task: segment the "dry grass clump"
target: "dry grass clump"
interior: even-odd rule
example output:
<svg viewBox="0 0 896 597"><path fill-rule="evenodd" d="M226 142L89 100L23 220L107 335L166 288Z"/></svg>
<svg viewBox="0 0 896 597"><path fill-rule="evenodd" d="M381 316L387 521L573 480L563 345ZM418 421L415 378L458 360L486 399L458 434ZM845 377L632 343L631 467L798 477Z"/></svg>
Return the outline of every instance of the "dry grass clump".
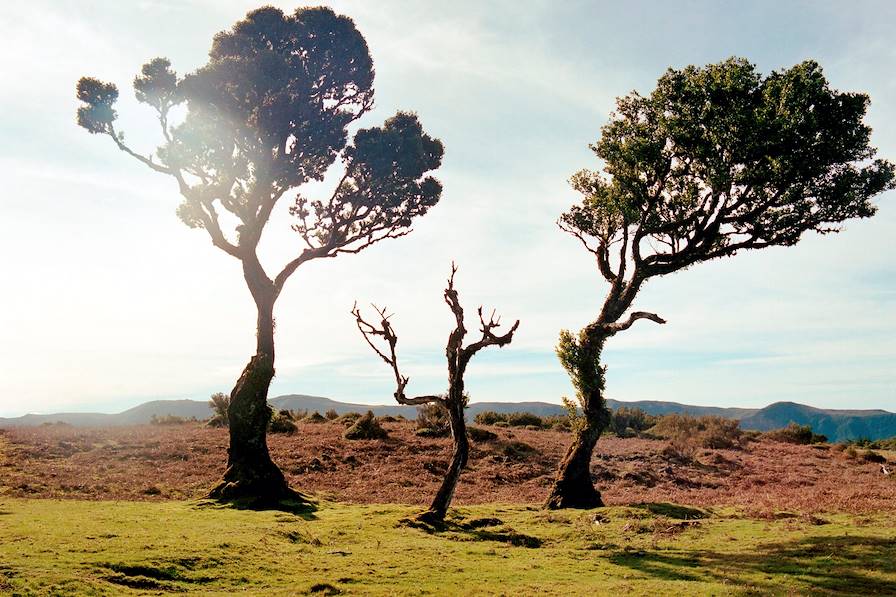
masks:
<svg viewBox="0 0 896 597"><path fill-rule="evenodd" d="M440 403L430 403L419 406L417 410L416 427L416 432L419 437L447 437L450 433L450 424L447 409Z"/></svg>

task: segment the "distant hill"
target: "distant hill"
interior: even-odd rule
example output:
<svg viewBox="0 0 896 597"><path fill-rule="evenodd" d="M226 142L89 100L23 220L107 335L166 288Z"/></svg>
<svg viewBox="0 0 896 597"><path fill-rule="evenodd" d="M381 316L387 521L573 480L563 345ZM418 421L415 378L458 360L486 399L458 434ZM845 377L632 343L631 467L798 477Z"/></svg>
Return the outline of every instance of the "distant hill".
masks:
<svg viewBox="0 0 896 597"><path fill-rule="evenodd" d="M811 426L814 432L827 436L830 441L843 441L848 439L867 438L874 440L896 436L896 413L880 410L841 410L821 409L790 402L777 402L741 419L741 426L746 429L765 431L782 427L791 422Z"/></svg>
<svg viewBox="0 0 896 597"><path fill-rule="evenodd" d="M711 415L740 420L742 428L763 431L784 427L791 422L811 426L815 432L826 435L830 441L842 441L859 438L880 439L896 436L896 413L880 410L841 410L821 409L789 402L778 402L761 409L734 408L699 406L660 401L643 401L625 402L608 400L609 408L614 409L621 407L639 408L652 415L679 413L697 416ZM171 415L201 419L209 418L212 412L206 401L184 400L152 400L117 414L86 413L30 414L13 418L0 418L0 427L40 425L46 423L62 422L78 426L117 426L149 423L153 416ZM408 418L416 417L416 407L395 404L377 405L342 402L323 397L296 394L276 397L270 400L272 408L325 412L332 409L341 414L348 412L372 410L376 415L402 415ZM541 416L558 415L566 412L561 405L544 402L476 402L470 404L468 411L471 418L482 411L511 412L529 412Z"/></svg>

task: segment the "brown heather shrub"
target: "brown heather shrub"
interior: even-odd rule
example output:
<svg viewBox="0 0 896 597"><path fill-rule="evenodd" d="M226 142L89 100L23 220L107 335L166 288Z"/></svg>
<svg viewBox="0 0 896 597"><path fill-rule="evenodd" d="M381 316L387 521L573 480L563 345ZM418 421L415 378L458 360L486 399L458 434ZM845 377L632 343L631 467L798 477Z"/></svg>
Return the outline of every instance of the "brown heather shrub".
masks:
<svg viewBox="0 0 896 597"><path fill-rule="evenodd" d="M378 422L372 411L369 410L366 414L357 419L353 425L345 431L343 438L350 440L373 440L384 439L388 437L388 433Z"/></svg>
<svg viewBox="0 0 896 597"><path fill-rule="evenodd" d="M324 415L327 419L332 421L340 417L336 410L331 408L332 409L327 410Z"/></svg>

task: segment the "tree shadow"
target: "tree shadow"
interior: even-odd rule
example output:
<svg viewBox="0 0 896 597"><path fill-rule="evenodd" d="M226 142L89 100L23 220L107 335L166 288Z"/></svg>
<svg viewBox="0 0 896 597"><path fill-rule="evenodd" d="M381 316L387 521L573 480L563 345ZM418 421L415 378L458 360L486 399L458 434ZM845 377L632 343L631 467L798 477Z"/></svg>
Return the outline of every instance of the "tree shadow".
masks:
<svg viewBox="0 0 896 597"><path fill-rule="evenodd" d="M428 534L440 536L449 540L466 541L494 541L517 547L538 548L544 543L540 538L524 534L504 525L502 520L495 518L476 518L466 521L456 520L429 521L418 518L402 518L397 525L421 530Z"/></svg>
<svg viewBox="0 0 896 597"><path fill-rule="evenodd" d="M741 579L764 592L781 591L780 581L782 577L789 578L796 591L818 592L847 595L896 594L896 580L877 577L868 572L896 574L896 539L862 536L843 536L835 537L813 536L797 540L761 545L756 552L721 553L709 550L697 550L689 552L623 551L608 557L611 562L663 580L737 582L742 574L751 574L752 578Z"/></svg>
<svg viewBox="0 0 896 597"><path fill-rule="evenodd" d="M315 513L319 506L317 502L304 494L291 490L291 496L278 499L262 498L242 498L226 499L204 498L195 502L195 507L200 508L221 509L228 508L238 510L267 511L280 511L298 516L305 520L317 520Z"/></svg>

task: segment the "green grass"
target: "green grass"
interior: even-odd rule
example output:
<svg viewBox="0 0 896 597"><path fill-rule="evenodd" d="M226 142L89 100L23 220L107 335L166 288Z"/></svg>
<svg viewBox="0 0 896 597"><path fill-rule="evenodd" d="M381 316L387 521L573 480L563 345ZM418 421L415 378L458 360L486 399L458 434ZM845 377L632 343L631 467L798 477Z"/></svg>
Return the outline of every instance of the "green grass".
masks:
<svg viewBox="0 0 896 597"><path fill-rule="evenodd" d="M550 513L522 505L461 507L442 529L422 527L406 520L418 510L405 506L322 503L317 510L297 513L240 510L185 502L137 503L0 499L0 590L25 595L122 595L188 592L209 595L249 594L276 595L345 593L350 594L646 594L896 594L896 521L891 513L871 516L829 515L823 519L783 514L774 520L750 520L729 509L707 511L666 504Z"/></svg>

